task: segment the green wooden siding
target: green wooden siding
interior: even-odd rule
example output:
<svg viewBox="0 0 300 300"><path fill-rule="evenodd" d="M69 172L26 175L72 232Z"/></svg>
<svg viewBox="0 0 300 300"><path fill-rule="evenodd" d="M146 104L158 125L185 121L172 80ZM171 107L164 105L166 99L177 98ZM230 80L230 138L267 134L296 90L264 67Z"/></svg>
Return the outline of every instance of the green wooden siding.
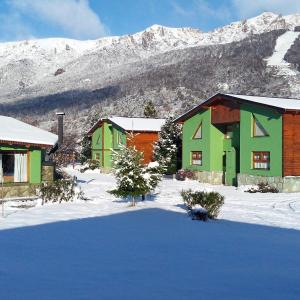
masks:
<svg viewBox="0 0 300 300"><path fill-rule="evenodd" d="M41 169L42 161L41 150L31 150L30 153L30 183L40 183L41 181Z"/></svg>
<svg viewBox="0 0 300 300"><path fill-rule="evenodd" d="M224 138L224 127L220 126L215 126L211 124L211 109L204 109L185 121L183 125L183 131L182 164L184 169L204 171L223 171L223 162L226 161L227 173L229 177L224 179L227 182L233 182L237 179L232 176L237 173L267 176L282 176L282 115L274 109L254 104L242 104L240 111L240 123L233 124L233 137L228 139ZM253 162L252 158L255 151L263 151L270 152L270 170L255 170L253 167ZM261 123L268 133L268 136L258 137L253 137L253 115ZM193 166L191 163L191 151L202 151L202 166ZM193 139L193 135L202 122L202 139ZM233 161L235 155L236 157L235 163Z"/></svg>
<svg viewBox="0 0 300 300"><path fill-rule="evenodd" d="M214 126L212 126L210 121L211 117L211 112L209 108L200 112L191 118L184 122L183 129L183 145L182 152L183 150L182 164L184 169L200 170L222 171L222 155L223 149L222 145L223 141L223 134ZM202 151L202 166L191 165L191 151ZM200 124L202 122L202 139L193 139L194 134Z"/></svg>
<svg viewBox="0 0 300 300"><path fill-rule="evenodd" d="M99 163L100 167L108 168L112 168L112 157L113 151L118 151L120 148L119 140L122 145L126 144L126 133L120 128L109 123L104 122L100 127L96 129L92 135L92 159L97 159L97 156L99 156ZM104 132L104 139L101 137Z"/></svg>
<svg viewBox="0 0 300 300"><path fill-rule="evenodd" d="M20 146L12 146L0 145L0 150L4 152L7 151L22 151L27 152L29 149L29 183L37 184L41 183L42 179L41 177L42 161L42 150L38 148L28 148Z"/></svg>
<svg viewBox="0 0 300 300"><path fill-rule="evenodd" d="M269 176L282 176L282 115L275 110L271 108L255 105L243 104L241 110L241 129L240 127L241 140L240 153L241 151L240 168L240 174L247 174ZM270 152L270 170L254 170L252 164L252 155L253 151L266 151ZM259 137L253 137L253 120L252 113L254 115L268 132L269 136Z"/></svg>

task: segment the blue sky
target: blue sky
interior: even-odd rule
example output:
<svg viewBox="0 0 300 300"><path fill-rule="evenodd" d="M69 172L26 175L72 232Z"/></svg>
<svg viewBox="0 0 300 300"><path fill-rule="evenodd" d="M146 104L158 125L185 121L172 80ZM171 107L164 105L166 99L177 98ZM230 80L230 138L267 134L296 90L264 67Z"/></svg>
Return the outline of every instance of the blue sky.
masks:
<svg viewBox="0 0 300 300"><path fill-rule="evenodd" d="M55 37L64 37L82 39L92 39L110 35L120 35L138 32L154 24L159 24L174 27L194 27L206 31L216 28L237 20L255 16L265 11L286 14L300 12L300 0L172 0L0 0L0 41L9 41L32 38Z"/></svg>

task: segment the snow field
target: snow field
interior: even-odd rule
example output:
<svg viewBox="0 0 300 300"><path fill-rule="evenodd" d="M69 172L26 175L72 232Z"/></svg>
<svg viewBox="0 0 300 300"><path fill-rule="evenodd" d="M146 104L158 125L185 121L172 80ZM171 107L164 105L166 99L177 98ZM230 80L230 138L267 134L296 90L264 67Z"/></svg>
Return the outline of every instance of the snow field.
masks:
<svg viewBox="0 0 300 300"><path fill-rule="evenodd" d="M6 203L5 212L7 217L0 219L0 229L11 228L7 230L0 230L0 299L44 299L204 299L299 299L300 289L298 282L300 275L300 231L292 229L278 228L283 227L300 229L300 194L249 194L242 191L248 187L237 189L232 187L204 185L194 181L181 182L170 179L164 179L155 194L133 208L126 202L117 199L106 192L114 187L115 181L111 175L100 174L96 171L81 174L77 170L67 169L69 174L77 176L79 184L90 200L70 203L40 205L39 200L34 208L22 209L15 208L17 203ZM193 221L187 216L179 193L183 189L216 190L225 196L225 204L221 212L220 220L204 222Z"/></svg>
<svg viewBox="0 0 300 300"><path fill-rule="evenodd" d="M237 188L229 186L214 186L207 184L202 184L196 181L178 181L170 179L164 179L160 184L158 188L153 195L147 197L146 201L139 201L135 208L129 207L129 202L118 199L107 192L115 187L115 180L113 176L108 174L100 174L99 170L91 171L82 174L79 171L69 168L65 170L71 175L77 177L79 185L89 200L72 202L68 203L39 205L28 209L21 209L14 207L17 203L5 203L5 218L0 218L0 229L5 229L17 227L36 225L45 223L109 215L119 213L150 208L161 209L186 214L180 194L183 189L187 189L211 191L213 190L218 192L225 196L225 203L220 212L219 219L248 223L252 223L277 227L300 229L300 197L299 193L262 194L260 193L252 194L243 192L250 187L243 187Z"/></svg>

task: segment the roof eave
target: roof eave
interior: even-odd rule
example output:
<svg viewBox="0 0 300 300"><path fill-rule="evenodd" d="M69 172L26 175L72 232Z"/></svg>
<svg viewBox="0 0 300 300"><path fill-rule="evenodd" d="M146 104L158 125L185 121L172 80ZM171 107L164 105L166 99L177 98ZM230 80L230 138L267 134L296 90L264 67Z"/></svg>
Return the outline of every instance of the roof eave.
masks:
<svg viewBox="0 0 300 300"><path fill-rule="evenodd" d="M57 143L57 142L53 144L38 143L32 142L15 141L13 140L0 140L0 144L9 145L27 146L30 147L30 146L42 148L46 148L55 147L55 146Z"/></svg>

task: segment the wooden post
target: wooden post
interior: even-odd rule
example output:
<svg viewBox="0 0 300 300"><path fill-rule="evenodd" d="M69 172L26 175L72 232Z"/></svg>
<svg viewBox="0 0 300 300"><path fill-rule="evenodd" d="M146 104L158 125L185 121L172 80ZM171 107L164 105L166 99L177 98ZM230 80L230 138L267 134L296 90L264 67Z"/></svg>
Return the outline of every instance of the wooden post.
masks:
<svg viewBox="0 0 300 300"><path fill-rule="evenodd" d="M2 204L1 202L2 206L2 217L4 217L4 201L3 186L3 180L4 182L3 173L3 168L0 169L1 183L1 200Z"/></svg>

